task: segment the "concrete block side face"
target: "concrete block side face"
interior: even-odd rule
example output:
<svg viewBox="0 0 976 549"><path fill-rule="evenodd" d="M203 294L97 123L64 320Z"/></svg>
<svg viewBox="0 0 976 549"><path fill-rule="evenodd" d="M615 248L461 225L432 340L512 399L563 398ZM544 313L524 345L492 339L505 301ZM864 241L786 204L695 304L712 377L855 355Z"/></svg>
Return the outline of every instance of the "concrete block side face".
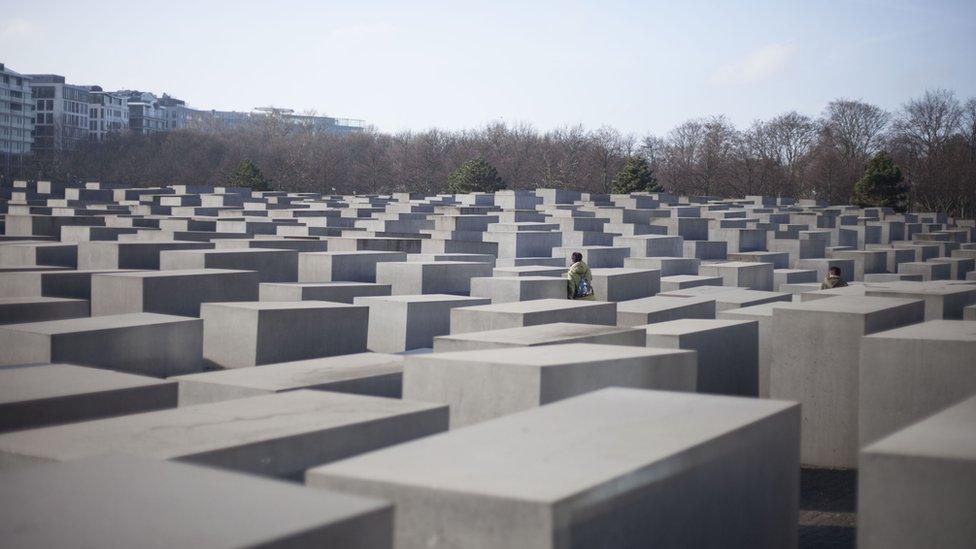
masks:
<svg viewBox="0 0 976 549"><path fill-rule="evenodd" d="M203 321L188 318L184 321L125 327L99 331L58 334L51 337L51 361L103 368L156 377L162 377L199 372L203 366Z"/></svg>
<svg viewBox="0 0 976 549"><path fill-rule="evenodd" d="M201 304L207 302L257 301L258 297L259 274L254 271L186 276L147 278L144 283L144 311L184 316L199 317Z"/></svg>
<svg viewBox="0 0 976 549"><path fill-rule="evenodd" d="M751 547L772 549L798 546L797 524L799 500L799 412L794 407L734 432L718 437L668 460L676 463L674 471L655 482L639 483L627 478L615 479L618 483L637 484L634 489L611 498L586 494L558 503L555 514L557 547ZM651 474L652 466L628 475L635 479ZM718 486L726 497L714 497ZM689 520L694 520L695 527L688 528Z"/></svg>
<svg viewBox="0 0 976 549"><path fill-rule="evenodd" d="M404 302L384 302L370 303L368 319L367 349L374 352L389 353L403 352L407 350L408 314L408 305Z"/></svg>
<svg viewBox="0 0 976 549"><path fill-rule="evenodd" d="M225 307L218 304L202 304L200 314L203 323L203 357L208 365L219 368L232 368L254 366L257 360L258 330L258 316L257 311Z"/></svg>
<svg viewBox="0 0 976 549"><path fill-rule="evenodd" d="M132 278L107 275L92 275L91 280L91 316L96 316L144 312L143 286L140 280Z"/></svg>
<svg viewBox="0 0 976 549"><path fill-rule="evenodd" d="M754 321L718 329L681 335L679 339L678 348L696 351L698 356L698 392L702 393L757 397L759 392L758 337L758 323Z"/></svg>
<svg viewBox="0 0 976 549"><path fill-rule="evenodd" d="M859 445L865 446L976 394L976 365L972 362L976 353L976 341L957 341L864 337L861 343L859 377Z"/></svg>
<svg viewBox="0 0 976 549"><path fill-rule="evenodd" d="M0 366L36 363L52 363L52 345L51 336L43 334L38 334L16 330L8 330L0 326L0 349L4 349L0 356Z"/></svg>
<svg viewBox="0 0 976 549"><path fill-rule="evenodd" d="M961 549L971 547L976 536L976 524L972 513L976 506L976 467L971 460L942 459L874 452L869 450L862 451L858 476L858 506L857 547L867 549L905 549L922 547L956 548Z"/></svg>
<svg viewBox="0 0 976 549"><path fill-rule="evenodd" d="M256 365L366 352L369 309L365 306L349 306L344 308L264 310L258 313L256 358Z"/></svg>
<svg viewBox="0 0 976 549"><path fill-rule="evenodd" d="M892 304L890 308L865 315L863 330L864 335L892 329L925 321L925 304L923 300L916 300L909 303Z"/></svg>
<svg viewBox="0 0 976 549"><path fill-rule="evenodd" d="M180 379L178 393L178 406L189 406L257 396L267 394L271 391L248 387L216 383L211 383L192 380L186 380Z"/></svg>
<svg viewBox="0 0 976 549"><path fill-rule="evenodd" d="M362 479L343 477L312 469L306 473L306 484L312 487L325 488L349 494L367 495L394 503L394 547L406 549L444 549L462 547L474 549L494 549L500 547L515 547L529 549L552 549L558 546L553 542L553 522L551 506L547 504L442 491L416 486L386 484Z"/></svg>
<svg viewBox="0 0 976 549"><path fill-rule="evenodd" d="M404 364L403 385L403 399L444 404L449 407L451 429L457 428L535 407L540 405L540 371L539 367L502 365L461 361L431 360L419 357L408 357Z"/></svg>
<svg viewBox="0 0 976 549"><path fill-rule="evenodd" d="M540 404L545 404L607 387L627 387L658 390L695 392L697 383L697 368L695 352L679 352L678 353L648 357L639 357L571 364L555 367L543 368L541 372Z"/></svg>
<svg viewBox="0 0 976 549"><path fill-rule="evenodd" d="M861 336L864 332L864 315L784 309L774 309L773 320L770 374L770 398L796 401L801 404L802 430L802 463L809 466L833 468L856 468L857 450L857 422L858 366Z"/></svg>
<svg viewBox="0 0 976 549"><path fill-rule="evenodd" d="M0 431L18 430L150 411L176 407L177 403L177 382L169 382L137 387L131 387L22 402L14 405L0 405Z"/></svg>

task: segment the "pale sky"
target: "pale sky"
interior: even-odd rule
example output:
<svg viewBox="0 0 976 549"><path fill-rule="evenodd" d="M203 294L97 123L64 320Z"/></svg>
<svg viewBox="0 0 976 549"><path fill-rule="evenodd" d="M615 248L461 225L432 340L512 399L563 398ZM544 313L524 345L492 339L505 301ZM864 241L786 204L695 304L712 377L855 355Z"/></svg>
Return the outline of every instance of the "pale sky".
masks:
<svg viewBox="0 0 976 549"><path fill-rule="evenodd" d="M384 131L475 128L494 120L530 123L542 131L577 122L593 129L608 124L626 132L662 134L689 118L723 113L739 126L793 109L816 116L832 98L859 98L891 109L928 88L950 88L962 99L976 95L976 0L938 1L679 1L446 2L302 1L122 1L0 0L0 62L21 73L61 73L72 83L170 93L196 108L241 110L270 105L364 120Z"/></svg>

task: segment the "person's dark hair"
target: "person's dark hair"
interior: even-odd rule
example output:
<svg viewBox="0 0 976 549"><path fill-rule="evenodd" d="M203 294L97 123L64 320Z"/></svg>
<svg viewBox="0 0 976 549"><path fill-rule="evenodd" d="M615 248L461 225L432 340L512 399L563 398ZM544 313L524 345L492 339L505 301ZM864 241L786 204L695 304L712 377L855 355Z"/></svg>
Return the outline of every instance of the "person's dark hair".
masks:
<svg viewBox="0 0 976 549"><path fill-rule="evenodd" d="M582 261L583 258L581 253L579 252L573 252L571 256L573 262L578 262Z"/></svg>
<svg viewBox="0 0 976 549"><path fill-rule="evenodd" d="M828 274L834 276L841 276L841 270L840 268L835 266L831 266L828 270Z"/></svg>

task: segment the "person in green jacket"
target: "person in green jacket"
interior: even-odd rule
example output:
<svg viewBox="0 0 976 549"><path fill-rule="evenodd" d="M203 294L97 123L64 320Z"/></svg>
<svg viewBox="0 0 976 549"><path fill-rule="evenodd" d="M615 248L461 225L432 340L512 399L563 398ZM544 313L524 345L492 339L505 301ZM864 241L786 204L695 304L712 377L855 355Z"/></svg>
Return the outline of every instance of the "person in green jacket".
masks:
<svg viewBox="0 0 976 549"><path fill-rule="evenodd" d="M572 299L595 300L594 293L592 287L592 275L590 270L586 263L582 261L582 254L578 252L574 252L571 257L573 262L567 273L567 295L568 299ZM583 279L587 282L585 288L589 292L584 295L579 295L580 287L580 283Z"/></svg>
<svg viewBox="0 0 976 549"><path fill-rule="evenodd" d="M822 282L820 288L822 290L844 287L848 286L841 276L841 268L834 266L828 268L828 275Z"/></svg>

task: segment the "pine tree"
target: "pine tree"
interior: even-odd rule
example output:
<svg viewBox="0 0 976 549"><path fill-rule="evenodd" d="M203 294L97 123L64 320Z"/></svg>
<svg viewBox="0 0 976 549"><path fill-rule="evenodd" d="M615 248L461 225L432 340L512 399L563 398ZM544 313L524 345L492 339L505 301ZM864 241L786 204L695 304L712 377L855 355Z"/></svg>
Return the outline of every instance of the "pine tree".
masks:
<svg viewBox="0 0 976 549"><path fill-rule="evenodd" d="M903 182L903 175L900 168L895 165L890 155L884 151L880 151L872 157L867 166L863 177L855 183L852 202L861 207L890 207L898 211L905 211L907 190Z"/></svg>
<svg viewBox="0 0 976 549"><path fill-rule="evenodd" d="M456 194L475 192L494 192L505 189L506 185L498 175L497 170L482 158L477 158L467 161L460 166L449 176L448 185L448 192Z"/></svg>
<svg viewBox="0 0 976 549"><path fill-rule="evenodd" d="M266 191L270 190L270 181L264 177L259 168L250 159L244 159L239 164L227 181L228 186L237 187L247 187L254 191Z"/></svg>
<svg viewBox="0 0 976 549"><path fill-rule="evenodd" d="M663 192L662 188L658 183L649 164L646 159L640 156L630 156L621 170L615 177L613 181L612 192L615 194L628 194L636 192Z"/></svg>

